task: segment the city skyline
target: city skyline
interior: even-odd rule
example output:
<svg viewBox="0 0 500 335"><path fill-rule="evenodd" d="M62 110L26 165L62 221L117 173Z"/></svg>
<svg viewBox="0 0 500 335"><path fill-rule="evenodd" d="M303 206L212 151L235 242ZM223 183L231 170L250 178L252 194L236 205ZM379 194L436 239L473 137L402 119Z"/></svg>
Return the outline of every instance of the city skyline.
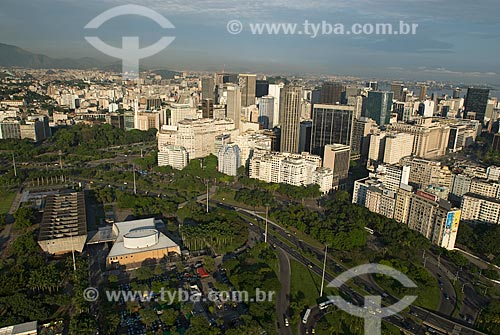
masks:
<svg viewBox="0 0 500 335"><path fill-rule="evenodd" d="M499 5L491 0L483 1L479 4L459 4L455 2L428 0L420 3L379 1L375 7L372 0L358 1L354 4L346 1L314 1L303 4L298 1L260 1L249 3L238 1L191 1L188 5L177 1L150 1L136 2L159 12L171 21L176 28L167 30L168 34L176 37L174 43L158 55L143 60L142 64L180 69L220 71L225 67L229 71L306 73L348 75L386 79L447 80L460 82L500 84L500 68L492 55L497 53L499 47L493 42L498 35L498 24L492 10ZM105 10L126 3L122 1L87 1L84 6L73 0L48 0L41 3L6 0L3 5L0 41L38 53L42 53L52 57L91 57L103 59L102 55L83 39L89 33L82 28L92 19ZM250 23L301 23L306 20L318 23L324 21L349 25L353 23L397 23L401 20L420 25L416 35L398 36L319 36L253 35L247 30L236 36L227 32L226 23L232 19L238 19L245 27ZM103 25L96 34L117 47L122 36L137 35L142 38L141 47L155 42L165 32L148 19L130 16L125 19L116 18ZM465 9L468 15L462 16Z"/></svg>

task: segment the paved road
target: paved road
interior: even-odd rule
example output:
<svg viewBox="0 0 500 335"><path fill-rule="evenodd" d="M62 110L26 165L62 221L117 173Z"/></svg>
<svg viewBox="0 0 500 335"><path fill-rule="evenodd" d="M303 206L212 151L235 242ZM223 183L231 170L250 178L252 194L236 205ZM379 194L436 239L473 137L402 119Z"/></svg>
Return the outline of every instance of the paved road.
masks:
<svg viewBox="0 0 500 335"><path fill-rule="evenodd" d="M462 335L476 335L485 334L472 329L465 324L458 323L416 306L410 306L410 311L414 316L422 321L425 325L419 325L414 323L410 320L397 315L383 319L401 329L407 327L416 329L408 333L412 334L423 335L428 331L428 326L445 334ZM272 235L270 235L268 241L283 249L289 256L295 259L304 265L309 266L310 270L320 276L322 275L322 268L311 262L295 249L291 247ZM300 245L302 249L311 252L320 260L322 259L323 251L319 250L303 241L298 240L282 227L269 220L272 232L284 236L289 240ZM364 305L364 297L347 287L343 286L340 290L343 295L354 304L361 306ZM307 327L308 331L321 316L319 309L316 309L318 314L311 313L308 323L304 327L300 326L304 332L299 334L304 334ZM253 211L248 210L220 203L215 203L224 207L233 209L243 212L261 220L266 219ZM359 278L361 282L365 284L370 291L381 296L383 292L361 278ZM334 263L333 259L328 261L331 269L333 262L333 268L343 271L340 264ZM389 303L393 303L397 302L397 298L389 296L384 299ZM327 282L331 282L334 278L331 274L327 272L325 278ZM259 230L254 224L253 228Z"/></svg>
<svg viewBox="0 0 500 335"><path fill-rule="evenodd" d="M455 275L440 263L438 267L438 259L434 257L434 255L427 253L425 263L425 267L435 276L438 281L441 293L440 294L440 301L439 305L438 310L442 315L451 316L455 308L457 301L457 295L454 287L452 282Z"/></svg>
<svg viewBox="0 0 500 335"><path fill-rule="evenodd" d="M285 327L284 318L286 316L289 322L290 320L288 311L289 307L290 287L291 271L290 262L289 258L287 254L282 248L278 247L277 252L279 264L279 278L281 285L281 289L277 298L276 305L278 323L280 328L279 333L282 335L292 335L290 324Z"/></svg>

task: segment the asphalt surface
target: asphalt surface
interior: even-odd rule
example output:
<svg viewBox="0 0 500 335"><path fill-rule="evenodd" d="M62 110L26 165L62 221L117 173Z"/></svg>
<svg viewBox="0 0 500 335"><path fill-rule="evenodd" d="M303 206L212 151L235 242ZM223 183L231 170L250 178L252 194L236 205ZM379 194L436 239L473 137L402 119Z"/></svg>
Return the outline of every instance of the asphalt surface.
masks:
<svg viewBox="0 0 500 335"><path fill-rule="evenodd" d="M277 322L279 325L279 334L284 335L291 335L292 333L290 325L290 319L288 311L289 307L289 303L291 279L291 270L289 257L285 251L278 246L277 251L279 266L279 278L281 285L281 289L277 298L276 304L277 314ZM289 324L285 326L285 316L288 320Z"/></svg>

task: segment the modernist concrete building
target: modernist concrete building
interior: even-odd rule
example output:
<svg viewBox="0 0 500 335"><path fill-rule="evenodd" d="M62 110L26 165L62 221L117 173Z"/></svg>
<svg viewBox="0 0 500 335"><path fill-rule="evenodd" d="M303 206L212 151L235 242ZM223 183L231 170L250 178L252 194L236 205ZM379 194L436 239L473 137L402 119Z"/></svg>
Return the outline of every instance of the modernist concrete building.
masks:
<svg viewBox="0 0 500 335"><path fill-rule="evenodd" d="M62 254L74 251L82 252L87 238L87 227L84 192L70 192L51 195L47 197L39 233L38 242L43 251L52 254Z"/></svg>
<svg viewBox="0 0 500 335"><path fill-rule="evenodd" d="M33 322L28 322L11 326L0 328L0 335L34 335L38 334L38 328L37 321L31 321Z"/></svg>
<svg viewBox="0 0 500 335"><path fill-rule="evenodd" d="M156 228L156 222L154 218L113 223L113 234L117 236L116 240L107 257L106 262L108 266L117 265L124 265L139 264L147 259L160 259L171 253L181 254L180 247L173 241Z"/></svg>

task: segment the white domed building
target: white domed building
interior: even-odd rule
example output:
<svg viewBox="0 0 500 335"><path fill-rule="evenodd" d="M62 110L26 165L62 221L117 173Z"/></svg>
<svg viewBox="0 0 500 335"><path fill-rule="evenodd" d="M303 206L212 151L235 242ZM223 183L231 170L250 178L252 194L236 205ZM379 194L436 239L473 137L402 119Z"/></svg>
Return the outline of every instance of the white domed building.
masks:
<svg viewBox="0 0 500 335"><path fill-rule="evenodd" d="M107 257L107 266L118 265L126 265L140 263L147 259L160 259L172 252L180 255L180 247L173 241L161 232L157 230L156 223L154 218L121 222L114 223L113 228L113 233L117 238Z"/></svg>

